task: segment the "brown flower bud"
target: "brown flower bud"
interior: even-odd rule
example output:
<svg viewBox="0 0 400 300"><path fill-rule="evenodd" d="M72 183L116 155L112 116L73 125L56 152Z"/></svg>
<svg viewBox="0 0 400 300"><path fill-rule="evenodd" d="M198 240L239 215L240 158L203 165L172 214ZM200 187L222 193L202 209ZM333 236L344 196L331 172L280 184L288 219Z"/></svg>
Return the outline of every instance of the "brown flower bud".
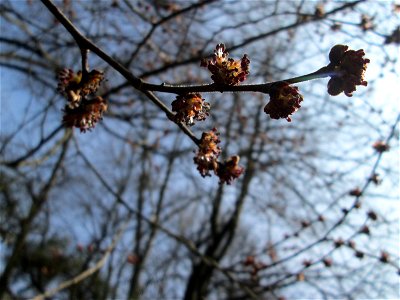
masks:
<svg viewBox="0 0 400 300"><path fill-rule="evenodd" d="M390 259L389 253L385 251L383 251L381 252L380 261L383 263L388 263L389 261L389 257Z"/></svg>
<svg viewBox="0 0 400 300"><path fill-rule="evenodd" d="M329 59L331 63L335 65L339 65L342 59L343 55L348 49L349 47L346 45L342 45L338 44L331 48L329 55Z"/></svg>
<svg viewBox="0 0 400 300"><path fill-rule="evenodd" d="M224 44L218 44L215 49L213 58L211 60L203 59L201 62L200 66L207 67L212 74L211 78L216 84L236 85L244 81L249 73L249 67L250 61L245 53L241 60L233 60L232 58L228 58L229 54L226 49Z"/></svg>
<svg viewBox="0 0 400 300"><path fill-rule="evenodd" d="M364 78L367 65L371 60L364 58L365 52L361 49L356 51L352 50L347 50L349 46L343 45L336 45L331 50L329 54L329 58L334 71L328 83L328 94L335 96L343 92L344 92L346 96L351 97L353 92L356 91L356 86L359 85L367 86L367 82Z"/></svg>
<svg viewBox="0 0 400 300"><path fill-rule="evenodd" d="M366 225L364 225L360 230L359 232L367 235L370 235L370 230L368 226Z"/></svg>
<svg viewBox="0 0 400 300"><path fill-rule="evenodd" d="M240 160L240 156L232 156L227 160L223 163L218 163L218 167L216 171L216 173L220 180L220 183L227 183L229 186L233 180L237 178L244 172L244 168L238 165Z"/></svg>
<svg viewBox="0 0 400 300"><path fill-rule="evenodd" d="M305 220L301 221L301 226L304 228L306 228L310 226L312 224L308 221Z"/></svg>
<svg viewBox="0 0 400 300"><path fill-rule="evenodd" d="M354 189L349 192L350 197L351 196L360 197L362 194L362 190L361 192L360 187L359 189L358 187Z"/></svg>
<svg viewBox="0 0 400 300"><path fill-rule="evenodd" d="M182 122L189 126L194 125L194 120L201 121L205 120L209 113L210 108L210 104L202 99L200 94L196 93L189 93L191 94L178 95L172 103L172 111L177 113L174 117L174 121L178 123Z"/></svg>
<svg viewBox="0 0 400 300"><path fill-rule="evenodd" d="M264 108L264 112L269 115L272 119L276 119L285 118L289 123L291 120L290 116L301 107L300 103L304 100L302 96L299 92L297 87L291 86L285 82L280 82L273 85L269 93L270 97L270 101Z"/></svg>
<svg viewBox="0 0 400 300"><path fill-rule="evenodd" d="M376 141L372 146L376 151L380 153L388 151L390 149L389 145L386 142L382 141Z"/></svg>
<svg viewBox="0 0 400 300"><path fill-rule="evenodd" d="M324 266L328 268L332 266L333 262L332 259L328 258L324 258L323 260L323 264L326 265Z"/></svg>
<svg viewBox="0 0 400 300"><path fill-rule="evenodd" d="M107 111L108 106L106 101L102 97L98 96L92 100L88 100L82 101L78 107L72 108L68 105L64 108L63 124L67 127L75 127L80 128L81 132L85 132L95 127L96 123L100 121L102 118L103 113Z"/></svg>
<svg viewBox="0 0 400 300"><path fill-rule="evenodd" d="M305 276L303 272L299 273L296 275L296 280L299 281L304 281L305 280Z"/></svg>
<svg viewBox="0 0 400 300"><path fill-rule="evenodd" d="M364 257L364 253L361 251L357 250L356 252L355 250L355 256L360 259L363 259Z"/></svg>
<svg viewBox="0 0 400 300"><path fill-rule="evenodd" d="M376 213L374 211L370 210L367 214L369 219L373 220L371 221L375 221L379 218L378 217Z"/></svg>
<svg viewBox="0 0 400 300"><path fill-rule="evenodd" d="M344 245L344 242L342 238L338 238L338 239L334 241L334 245L337 249L338 248Z"/></svg>
<svg viewBox="0 0 400 300"><path fill-rule="evenodd" d="M219 134L216 128L208 132L203 132L199 145L199 148L194 160L198 170L203 177L207 176L211 176L210 171L216 171L218 165L217 160L220 154L221 150L218 145L220 142L219 138Z"/></svg>

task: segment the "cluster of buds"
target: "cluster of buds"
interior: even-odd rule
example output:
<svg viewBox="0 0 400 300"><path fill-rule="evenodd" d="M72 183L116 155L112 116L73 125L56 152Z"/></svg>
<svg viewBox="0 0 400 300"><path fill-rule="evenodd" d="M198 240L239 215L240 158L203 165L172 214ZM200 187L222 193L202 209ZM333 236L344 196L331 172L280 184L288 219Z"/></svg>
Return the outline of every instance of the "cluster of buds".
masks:
<svg viewBox="0 0 400 300"><path fill-rule="evenodd" d="M240 159L239 156L233 156L223 162L218 161L219 156L221 152L221 148L217 145L220 143L219 134L215 128L208 132L203 132L199 145L199 148L194 160L198 170L202 177L211 176L210 172L212 171L219 177L221 185L223 183L231 184L232 181L240 176L243 172L244 168L238 165Z"/></svg>
<svg viewBox="0 0 400 300"><path fill-rule="evenodd" d="M370 234L370 230L368 226L366 225L364 225L364 227L363 225L359 231L359 233L361 233L369 236Z"/></svg>
<svg viewBox="0 0 400 300"><path fill-rule="evenodd" d="M250 255L246 257L246 259L241 263L246 267L250 267L250 273L253 278L256 278L259 271L266 268L267 266L266 264L260 261L257 261L255 257L252 255Z"/></svg>
<svg viewBox="0 0 400 300"><path fill-rule="evenodd" d="M207 176L211 176L210 171L218 169L218 158L221 152L221 148L217 145L220 143L219 134L215 127L211 131L207 132L203 132L200 142L199 147L197 154L194 158L195 165L197 163L197 168L203 177Z"/></svg>
<svg viewBox="0 0 400 300"><path fill-rule="evenodd" d="M90 100L88 96L95 94L104 78L103 73L97 70L93 70L85 75L79 70L76 74L70 69L64 69L58 73L58 91L65 97L68 102L64 109L63 124L68 127L77 127L83 132L92 129L98 121L102 119L102 115L107 109L107 103L103 98L98 96Z"/></svg>
<svg viewBox="0 0 400 300"><path fill-rule="evenodd" d="M249 73L249 67L250 61L245 53L241 60L235 60L231 58L228 58L229 53L227 51L223 43L217 45L214 51L214 55L211 60L204 59L200 62L202 67L207 67L212 74L211 79L217 84L236 85L244 81Z"/></svg>
<svg viewBox="0 0 400 300"><path fill-rule="evenodd" d="M102 119L102 115L107 109L107 103L102 97L98 96L91 100L82 101L80 105L74 108L67 105L64 110L63 123L66 127L73 127L80 128L81 131L84 132L94 127L96 123Z"/></svg>
<svg viewBox="0 0 400 300"><path fill-rule="evenodd" d="M96 92L100 84L104 79L104 74L97 70L93 70L87 74L86 78L83 78L83 75L81 71L79 71L75 74L71 69L64 69L58 73L58 86L57 90L66 98L69 103L69 106L72 108L79 106L81 100L87 96Z"/></svg>
<svg viewBox="0 0 400 300"><path fill-rule="evenodd" d="M210 105L208 102L204 101L199 93L191 93L183 95L178 95L172 103L172 111L176 113L174 117L174 121L178 123L182 122L190 126L194 125L194 120L199 121L205 120L208 115L209 115Z"/></svg>
<svg viewBox="0 0 400 300"><path fill-rule="evenodd" d="M356 91L356 86L359 85L367 86L367 82L364 78L367 65L371 60L364 58L365 52L361 49L356 51L354 50L348 50L348 46L344 45L336 45L331 50L329 54L330 64L333 68L333 74L328 83L328 93L333 96L339 95L343 91L346 96L351 97L353 92Z"/></svg>
<svg viewBox="0 0 400 300"><path fill-rule="evenodd" d="M285 82L278 82L272 86L269 93L270 97L270 101L264 108L264 112L274 119L278 119L283 118L290 122L291 120L290 115L297 111L301 107L300 103L303 101L303 97L299 92L297 86L291 86Z"/></svg>

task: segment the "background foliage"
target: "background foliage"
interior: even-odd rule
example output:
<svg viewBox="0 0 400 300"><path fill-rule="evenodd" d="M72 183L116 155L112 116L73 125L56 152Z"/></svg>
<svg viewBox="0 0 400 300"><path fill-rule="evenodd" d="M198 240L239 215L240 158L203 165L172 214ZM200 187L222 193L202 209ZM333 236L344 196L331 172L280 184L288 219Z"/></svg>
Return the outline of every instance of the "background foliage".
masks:
<svg viewBox="0 0 400 300"><path fill-rule="evenodd" d="M81 67L81 53L75 42L58 20L38 1L1 1L1 175L0 179L1 297L17 299L41 294L88 270L95 272L58 292L56 298L85 299L202 299L206 299L399 298L398 263L399 223L398 90L399 70L399 5L389 1L320 2L306 1L113 1L60 1L54 2L82 33L137 76L153 83L197 84L210 82L208 70L199 67L201 59L210 55L217 43L225 43L232 57L238 58L247 53L251 61L247 84L275 81L312 72L327 64L329 49L337 43L347 44L353 49L363 48L371 60L367 73L368 88L359 87L352 98L327 95L325 78L298 84L305 101L290 122L270 119L263 111L269 96L255 93L206 93L201 95L211 104L210 118L190 128L196 137L216 126L221 133L222 157L239 154L246 172L231 185L219 185L216 177L201 178L193 162L195 144L142 93L136 90L112 67L93 54L89 54L90 67L104 71L107 80L98 92L109 101L109 110L93 131L84 134L61 126L62 111L66 101L57 92L56 72L65 67L78 71ZM390 145L390 151L382 153L371 147L378 139ZM173 94L155 93L168 107L175 98Z"/></svg>

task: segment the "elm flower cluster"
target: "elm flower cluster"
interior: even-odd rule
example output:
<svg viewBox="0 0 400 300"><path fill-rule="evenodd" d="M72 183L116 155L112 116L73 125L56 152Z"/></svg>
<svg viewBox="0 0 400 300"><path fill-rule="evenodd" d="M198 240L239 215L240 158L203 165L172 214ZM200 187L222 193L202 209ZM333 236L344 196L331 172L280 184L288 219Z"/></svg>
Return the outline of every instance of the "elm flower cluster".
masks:
<svg viewBox="0 0 400 300"><path fill-rule="evenodd" d="M273 85L269 93L270 97L270 101L264 108L264 112L269 115L272 119L276 119L285 118L289 123L291 120L290 115L297 111L301 106L300 104L303 100L303 96L299 93L298 88L299 87L291 86L286 82L280 82Z"/></svg>
<svg viewBox="0 0 400 300"><path fill-rule="evenodd" d="M223 162L218 161L218 158L221 152L221 148L217 145L220 143L219 134L215 128L208 132L203 132L199 145L199 150L194 158L194 162L197 166L198 170L202 177L211 176L210 172L212 171L218 176L220 180L220 184L226 183L231 184L233 180L239 177L243 172L244 168L238 165L240 159L239 156L233 156Z"/></svg>
<svg viewBox="0 0 400 300"><path fill-rule="evenodd" d="M174 121L178 123L182 122L190 126L194 125L194 121L204 121L209 114L210 104L202 99L200 93L189 93L191 94L178 95L172 103L172 111L176 113L174 117Z"/></svg>
<svg viewBox="0 0 400 300"><path fill-rule="evenodd" d="M97 70L93 70L87 74L87 78L83 78L81 70L75 74L71 69L64 69L58 73L58 86L57 90L69 101L69 105L71 108L79 106L79 102L85 97L96 92L100 84L104 79L104 74Z"/></svg>
<svg viewBox="0 0 400 300"><path fill-rule="evenodd" d="M216 171L216 173L220 180L220 183L227 183L229 186L233 180L238 178L244 171L243 167L238 165L240 160L240 157L236 155L231 157L222 163L218 163L218 168Z"/></svg>
<svg viewBox="0 0 400 300"><path fill-rule="evenodd" d="M236 85L244 81L249 73L249 67L250 61L245 53L241 60L235 60L231 58L228 58L229 54L226 49L223 43L217 45L214 51L214 55L211 60L204 59L200 62L202 67L207 67L212 74L211 79L217 84Z"/></svg>
<svg viewBox="0 0 400 300"><path fill-rule="evenodd" d="M348 46L344 45L336 45L330 50L329 58L334 71L328 83L328 93L333 96L339 95L343 91L347 97L351 97L353 92L356 91L356 86L359 85L367 86L367 81L365 81L365 71L370 60L364 57L365 53L363 49L357 50L348 50Z"/></svg>
<svg viewBox="0 0 400 300"><path fill-rule="evenodd" d="M107 103L102 97L98 96L91 100L82 101L78 107L72 108L67 105L64 110L63 123L66 127L73 127L80 128L81 132L85 132L95 127L95 124L102 119L102 116L105 111L107 111Z"/></svg>
<svg viewBox="0 0 400 300"><path fill-rule="evenodd" d="M197 168L203 177L207 176L211 176L210 171L216 170L218 165L217 161L219 156L221 152L221 148L217 145L220 143L219 134L216 128L214 128L208 132L203 132L200 142L199 147L197 154L194 158L195 165L197 163Z"/></svg>
<svg viewBox="0 0 400 300"><path fill-rule="evenodd" d="M93 70L84 77L81 71L75 73L70 69L64 69L58 73L58 91L65 97L68 102L64 109L63 124L67 127L74 127L79 128L83 133L95 127L95 124L102 119L102 115L107 109L107 103L103 98L98 96L93 98L89 97L94 95L104 79L103 73L97 70Z"/></svg>

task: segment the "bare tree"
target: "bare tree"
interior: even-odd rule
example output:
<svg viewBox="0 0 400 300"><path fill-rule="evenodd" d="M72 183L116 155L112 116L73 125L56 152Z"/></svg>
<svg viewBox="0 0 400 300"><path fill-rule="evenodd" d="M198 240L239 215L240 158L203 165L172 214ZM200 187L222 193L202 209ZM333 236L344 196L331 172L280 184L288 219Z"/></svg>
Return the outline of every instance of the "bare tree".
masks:
<svg viewBox="0 0 400 300"><path fill-rule="evenodd" d="M388 2L359 1L347 2L175 1L51 1L5 1L1 3L1 52L0 56L2 89L1 130L1 233L2 260L0 280L0 298L137 299L202 299L389 298L398 297L398 207L398 125L400 113L394 91L398 80L399 6Z"/></svg>

